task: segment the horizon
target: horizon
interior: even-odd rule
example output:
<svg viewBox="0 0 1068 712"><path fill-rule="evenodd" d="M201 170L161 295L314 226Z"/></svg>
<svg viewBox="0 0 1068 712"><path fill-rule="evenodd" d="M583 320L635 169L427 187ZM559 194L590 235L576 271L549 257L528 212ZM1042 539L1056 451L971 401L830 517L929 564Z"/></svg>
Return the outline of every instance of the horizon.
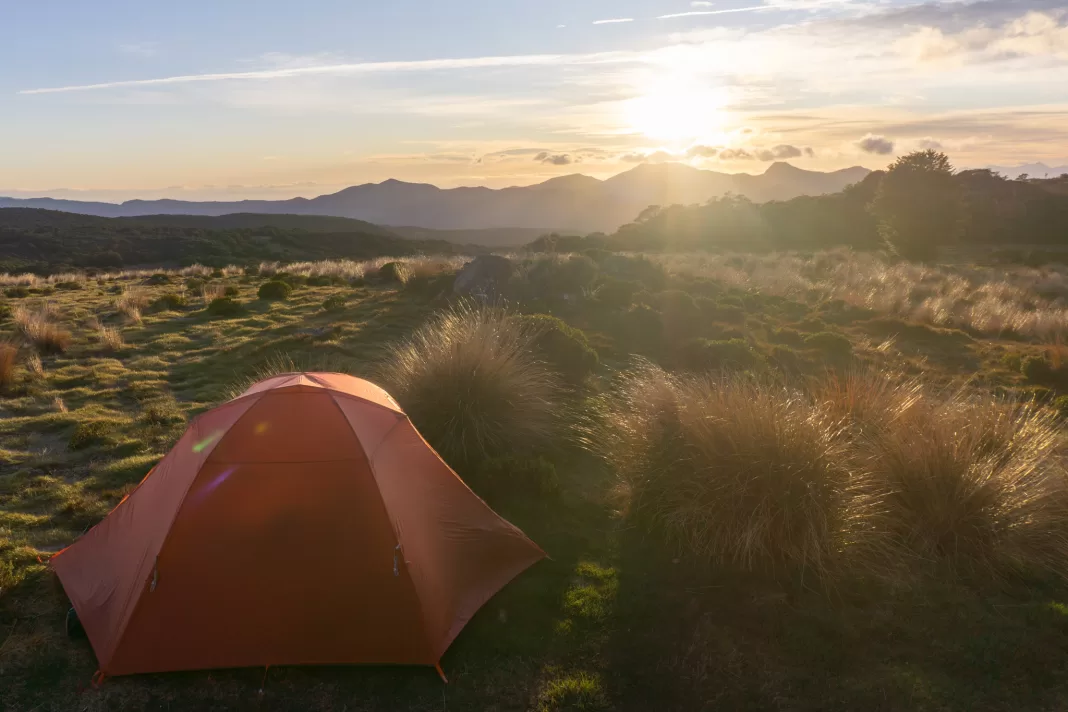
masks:
<svg viewBox="0 0 1068 712"><path fill-rule="evenodd" d="M0 32L0 62L20 69L0 76L0 124L11 137L0 150L0 195L117 202L131 199L226 200L313 197L357 185L393 179L448 188L479 185L494 188L529 185L576 172L602 180L640 164L672 161L719 172L760 174L776 160L824 173L857 165L874 170L919 147L943 150L961 167L1068 164L1062 148L1068 142L1068 11L1056 0L995 0L909 4L900 0L767 0L763 2L662 0L591 0L581 6L554 0L534 6L512 0L488 7L468 0L447 4L395 3L385 7L358 7L335 0L225 4L196 0L173 7L131 5L117 0L88 5L67 1L17 6Z"/></svg>

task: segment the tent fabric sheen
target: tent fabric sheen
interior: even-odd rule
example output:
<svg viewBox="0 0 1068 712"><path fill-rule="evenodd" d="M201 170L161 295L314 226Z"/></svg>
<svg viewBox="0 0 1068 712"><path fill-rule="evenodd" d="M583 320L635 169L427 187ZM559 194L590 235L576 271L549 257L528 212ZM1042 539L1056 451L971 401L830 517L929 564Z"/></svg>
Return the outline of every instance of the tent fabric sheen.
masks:
<svg viewBox="0 0 1068 712"><path fill-rule="evenodd" d="M344 374L297 373L278 375L255 384L237 398L197 417L174 447L100 524L52 558L52 565L79 616L104 674L109 676L164 671L272 665L381 663L434 665L476 611L512 579L546 554L476 496L426 443L393 399L376 385Z"/></svg>

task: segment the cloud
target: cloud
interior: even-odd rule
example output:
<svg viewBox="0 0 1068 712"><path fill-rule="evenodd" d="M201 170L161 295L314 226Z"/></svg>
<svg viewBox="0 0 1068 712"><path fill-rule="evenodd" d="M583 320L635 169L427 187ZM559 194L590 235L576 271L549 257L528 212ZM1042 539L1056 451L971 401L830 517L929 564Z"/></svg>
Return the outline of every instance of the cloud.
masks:
<svg viewBox="0 0 1068 712"><path fill-rule="evenodd" d="M713 158L720 152L720 148L700 145L696 145L688 148L686 155L690 158Z"/></svg>
<svg viewBox="0 0 1068 712"><path fill-rule="evenodd" d="M124 43L117 46L118 51L125 54L143 57L150 57L158 54L158 43L150 41L141 41L143 42Z"/></svg>
<svg viewBox="0 0 1068 712"><path fill-rule="evenodd" d="M544 151L537 154L534 158L535 161L552 165L570 165L573 161L571 154L554 154Z"/></svg>
<svg viewBox="0 0 1068 712"><path fill-rule="evenodd" d="M886 155L891 154L894 150L895 142L882 136L869 134L857 141L855 145L864 152L879 155Z"/></svg>
<svg viewBox="0 0 1068 712"><path fill-rule="evenodd" d="M726 149L719 152L719 159L726 161L739 160L751 160L756 157L749 151L745 149Z"/></svg>
<svg viewBox="0 0 1068 712"><path fill-rule="evenodd" d="M694 0L689 4L693 7L711 7L715 4L706 0Z"/></svg>
<svg viewBox="0 0 1068 712"><path fill-rule="evenodd" d="M982 23L953 32L936 26L923 26L897 41L894 46L903 55L919 63L944 63L957 64L1000 61L1028 57L1049 57L1068 61L1068 14L1062 11L1046 12L1032 11L994 27Z"/></svg>
<svg viewBox="0 0 1068 712"><path fill-rule="evenodd" d="M603 52L588 54L562 54L495 56L464 58L352 63L284 67L253 71L184 75L149 79L112 81L90 84L20 90L19 94L42 94L81 91L236 80L261 80L320 75L348 75L395 72L420 72L508 67L533 67L616 63L639 61L640 55L630 52Z"/></svg>
<svg viewBox="0 0 1068 712"><path fill-rule="evenodd" d="M633 22L635 18L617 18L613 19L608 19L593 21L592 24L596 25L611 24L622 23L626 23Z"/></svg>
<svg viewBox="0 0 1068 712"><path fill-rule="evenodd" d="M675 161L679 160L680 156L664 150L658 150L650 152L644 152L638 151L621 154L618 158L619 161L627 163L662 163Z"/></svg>
<svg viewBox="0 0 1068 712"><path fill-rule="evenodd" d="M916 145L921 149L941 150L943 148L943 144L938 140L928 137L919 140Z"/></svg>
<svg viewBox="0 0 1068 712"><path fill-rule="evenodd" d="M774 6L764 5L759 6L753 6L716 10L708 10L692 11L662 15L655 19L670 19L686 17L714 15L774 9Z"/></svg>
<svg viewBox="0 0 1068 712"><path fill-rule="evenodd" d="M777 145L770 149L760 149L756 150L755 155L760 161L769 161L799 157L803 155L803 149L792 145Z"/></svg>
<svg viewBox="0 0 1068 712"><path fill-rule="evenodd" d="M805 156L809 157L813 157L815 156L815 152L813 148L809 147L805 147L804 152Z"/></svg>

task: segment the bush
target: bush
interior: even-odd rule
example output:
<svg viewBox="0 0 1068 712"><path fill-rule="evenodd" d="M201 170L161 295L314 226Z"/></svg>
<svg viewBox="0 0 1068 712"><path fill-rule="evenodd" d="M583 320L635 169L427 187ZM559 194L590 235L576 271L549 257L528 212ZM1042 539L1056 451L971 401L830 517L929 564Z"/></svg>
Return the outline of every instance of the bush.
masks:
<svg viewBox="0 0 1068 712"><path fill-rule="evenodd" d="M535 334L533 345L541 359L548 363L569 384L574 386L581 385L598 366L599 360L597 352L591 348L584 332L567 324L558 318L544 314L516 316L522 323L524 328Z"/></svg>
<svg viewBox="0 0 1068 712"><path fill-rule="evenodd" d="M387 282L394 282L402 284L406 284L412 275L408 266L402 262L393 261L384 264L380 267L377 273L378 278Z"/></svg>
<svg viewBox="0 0 1068 712"><path fill-rule="evenodd" d="M192 292L197 292L201 290L205 284L204 280L197 278L188 278L185 282L185 287L187 291Z"/></svg>
<svg viewBox="0 0 1068 712"><path fill-rule="evenodd" d="M309 286L319 287L317 286L329 286L333 284L333 279L326 275L316 275L308 278L306 284Z"/></svg>
<svg viewBox="0 0 1068 712"><path fill-rule="evenodd" d="M972 398L962 391L948 396L927 393L896 413L868 441L870 466L885 497L889 529L901 546L919 561L937 561L960 575L1006 577L1027 573L1068 576L1068 487L1058 455L1060 422L1057 414L1035 404Z"/></svg>
<svg viewBox="0 0 1068 712"><path fill-rule="evenodd" d="M188 306L188 300L184 295L176 293L166 293L157 298L152 305L156 311L172 311L182 309Z"/></svg>
<svg viewBox="0 0 1068 712"><path fill-rule="evenodd" d="M14 286L16 287L11 287L5 290L5 296L9 298L24 298L29 296L30 292L28 288L24 286Z"/></svg>
<svg viewBox="0 0 1068 712"><path fill-rule="evenodd" d="M852 343L845 337L836 333L824 331L806 335L803 340L806 347L821 351L832 359L839 361L848 359L852 354Z"/></svg>
<svg viewBox="0 0 1068 712"><path fill-rule="evenodd" d="M488 496L506 496L511 495L545 497L557 495L560 487L558 475L555 466L548 460L543 457L527 458L512 456L505 456L486 460L477 468L474 479L478 493Z"/></svg>
<svg viewBox="0 0 1068 712"><path fill-rule="evenodd" d="M741 370L754 369L765 365L764 358L742 339L735 339L720 341L697 338L684 343L679 349L678 360L683 368L699 371L733 369Z"/></svg>
<svg viewBox="0 0 1068 712"><path fill-rule="evenodd" d="M240 294L240 290L235 286L229 285L224 288L223 292L223 296L228 297L236 297Z"/></svg>
<svg viewBox="0 0 1068 712"><path fill-rule="evenodd" d="M206 312L212 316L219 317L234 317L242 315L245 311L244 306L236 300L230 297L219 297L211 301L206 308Z"/></svg>
<svg viewBox="0 0 1068 712"><path fill-rule="evenodd" d="M163 285L171 283L171 277L165 273L155 273L144 280L144 284L149 285Z"/></svg>
<svg viewBox="0 0 1068 712"><path fill-rule="evenodd" d="M597 401L598 423L591 429L589 443L618 470L629 507L628 515L642 527L660 532L679 550L700 560L771 572L810 572L820 576L828 575L842 556L867 554L869 544L864 527L878 505L849 467L848 444L835 418L801 394L744 378L677 377L646 364L625 375L614 390Z"/></svg>
<svg viewBox="0 0 1068 712"><path fill-rule="evenodd" d="M327 298L323 303L323 309L327 311L333 311L343 309L345 308L347 301L346 297L340 294L336 294Z"/></svg>
<svg viewBox="0 0 1068 712"><path fill-rule="evenodd" d="M0 322L4 321L11 317L12 313L11 307L6 303L0 302Z"/></svg>
<svg viewBox="0 0 1068 712"><path fill-rule="evenodd" d="M556 421L558 386L553 376L535 360L531 353L536 334L502 310L461 305L451 307L418 329L411 337L392 346L379 369L381 381L404 408L420 432L449 461L459 465L511 454L529 452L552 443Z"/></svg>
<svg viewBox="0 0 1068 712"><path fill-rule="evenodd" d="M614 330L627 351L647 354L659 351L663 335L663 327L660 315L656 310L643 304L633 306L626 312L619 315Z"/></svg>
<svg viewBox="0 0 1068 712"><path fill-rule="evenodd" d="M73 280L69 281L63 281L55 283L54 287L58 290L69 291L75 291L84 289L84 285L82 282Z"/></svg>
<svg viewBox="0 0 1068 712"><path fill-rule="evenodd" d="M661 316L664 338L670 342L678 341L693 334L700 322L700 311L693 297L686 292L679 290L667 290L657 295L656 300Z"/></svg>
<svg viewBox="0 0 1068 712"><path fill-rule="evenodd" d="M282 281L272 280L261 285L257 294L259 300L286 300L289 296L292 290L289 284Z"/></svg>
<svg viewBox="0 0 1068 712"><path fill-rule="evenodd" d="M1059 396L1053 400L1051 406L1063 417L1068 417L1068 396Z"/></svg>
<svg viewBox="0 0 1068 712"><path fill-rule="evenodd" d="M585 289L592 287L599 272L598 264L588 257L581 255L573 255L567 258L550 255L536 260L523 269L527 283L527 296L554 299L567 295L578 295Z"/></svg>

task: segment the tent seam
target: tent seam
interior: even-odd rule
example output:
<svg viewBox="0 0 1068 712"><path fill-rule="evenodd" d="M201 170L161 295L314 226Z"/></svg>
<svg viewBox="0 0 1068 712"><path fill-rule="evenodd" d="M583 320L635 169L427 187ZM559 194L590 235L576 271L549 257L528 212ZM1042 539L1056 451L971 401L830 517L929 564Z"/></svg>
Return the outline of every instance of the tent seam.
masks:
<svg viewBox="0 0 1068 712"><path fill-rule="evenodd" d="M374 488L390 526L402 554L404 553L404 547L400 533L394 523L390 510L382 494L376 469L374 465L372 455L367 452L355 429L340 405L334 397L338 393L328 389L332 401L345 420L357 441L363 454L374 483ZM429 639L430 631L423 609L422 597L419 587L416 585L405 560L404 574L416 598L418 613L424 637L426 648L432 655L436 654L436 649ZM390 409L385 409L398 415L397 421L383 436L375 448L375 453L402 422L408 421L407 415L402 412L398 413ZM372 405L380 405L355 396L354 398Z"/></svg>

